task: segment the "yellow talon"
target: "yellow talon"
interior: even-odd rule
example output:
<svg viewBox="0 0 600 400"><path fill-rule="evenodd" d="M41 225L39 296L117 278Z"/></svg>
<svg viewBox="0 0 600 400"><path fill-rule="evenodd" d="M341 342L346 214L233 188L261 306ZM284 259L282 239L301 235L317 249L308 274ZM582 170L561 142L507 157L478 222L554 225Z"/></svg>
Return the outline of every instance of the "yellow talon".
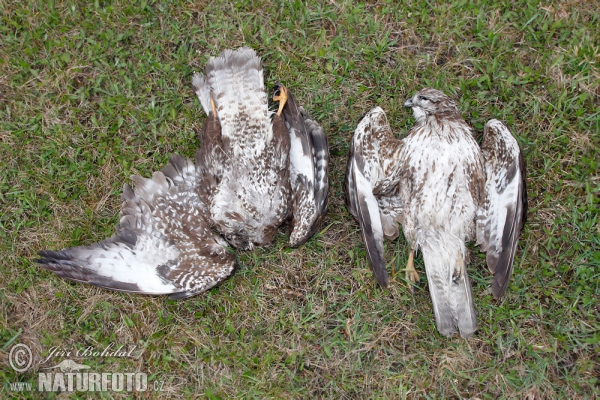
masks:
<svg viewBox="0 0 600 400"><path fill-rule="evenodd" d="M411 250L409 256L405 271L406 280L413 285L415 285L419 280L420 279L418 274L414 267L414 250ZM411 288L412 290L412 285Z"/></svg>
<svg viewBox="0 0 600 400"><path fill-rule="evenodd" d="M214 116L217 117L216 104L214 100L214 96L212 90L210 93L210 100L212 111Z"/></svg>
<svg viewBox="0 0 600 400"><path fill-rule="evenodd" d="M287 89L282 85L280 85L278 91L279 95L275 94L273 97L273 101L279 101L279 108L277 114L279 116L281 115L283 108L284 107L286 103L288 98L287 95Z"/></svg>

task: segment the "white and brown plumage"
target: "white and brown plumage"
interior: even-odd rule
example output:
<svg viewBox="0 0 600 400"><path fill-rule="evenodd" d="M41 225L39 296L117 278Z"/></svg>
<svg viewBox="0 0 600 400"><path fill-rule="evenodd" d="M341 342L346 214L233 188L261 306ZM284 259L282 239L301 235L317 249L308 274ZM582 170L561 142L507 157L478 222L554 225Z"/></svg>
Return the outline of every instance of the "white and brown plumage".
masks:
<svg viewBox="0 0 600 400"><path fill-rule="evenodd" d="M227 50L207 63L205 75L193 76L193 86L208 117L200 133L201 145L196 154L196 163L174 155L168 165L150 179L134 176L135 190L125 184L120 223L113 237L96 244L57 251L41 251L38 263L62 277L116 290L149 294L171 294L171 298L178 299L194 295L210 288L231 274L235 265L235 257L227 251L227 242L211 230L216 229L235 247L243 249L270 244L278 227L290 219L292 223L291 246L300 245L313 235L325 212L328 188L327 172L328 152L324 131L298 107L289 93L283 86L277 88L276 99L280 101L279 111L271 121L263 79L262 63L253 50L243 47L237 51Z"/></svg>
<svg viewBox="0 0 600 400"><path fill-rule="evenodd" d="M234 256L227 251L226 242L211 231L208 209L201 199L197 191L199 169L190 160L174 155L160 172L155 172L150 180L134 175L135 190L125 183L123 192L120 219L115 235L99 243L57 251L39 251L41 258L36 260L42 267L52 271L61 277L114 290L155 295L170 294L172 299L181 299L200 293L212 287L228 276L233 270L236 262Z"/></svg>
<svg viewBox="0 0 600 400"><path fill-rule="evenodd" d="M415 125L403 140L394 138L384 112L378 107L368 112L360 122L354 134L346 177L346 191L349 210L360 223L370 264L379 284L384 287L388 285L383 248L383 237L393 239L399 235L398 222L402 225L405 237L411 247L406 272L406 278L414 283L419 279L413 265L414 252L418 249L422 251L438 332L450 337L458 328L461 336L467 338L475 332L477 325L471 288L466 269L468 257L465 241L476 240L487 254L487 266L494 275L492 293L497 299L505 292L512 272L518 237L525 220L527 207L524 163L518 144L507 128L498 119L486 123L481 150L474 138L471 129L460 115L454 101L441 92L433 89L423 89L406 102L404 106L413 108Z"/></svg>
<svg viewBox="0 0 600 400"><path fill-rule="evenodd" d="M324 216L327 207L329 186L328 173L329 156L327 138L323 130L315 121L310 118L304 108L297 105L292 95L280 84L276 86L274 98L279 99L284 91L287 98L285 105L282 109L282 114L290 136L290 182L292 195L291 204L292 208L290 217L291 223L290 245L295 248L306 242L317 230Z"/></svg>
<svg viewBox="0 0 600 400"><path fill-rule="evenodd" d="M320 126L308 116L302 108L297 106L290 92L280 84L276 89L274 99L280 102L278 112L270 120L261 61L254 51L248 48L242 48L236 51L227 50L207 64L206 75L197 74L193 78L193 86L205 112L210 116L212 112L211 97L214 101L217 115L220 122L220 135L217 131L209 138L202 138L203 143L213 150L207 157L205 164L215 167L204 175L211 183L205 202L210 205L211 217L217 229L237 248L249 248L271 244L278 226L291 219L292 230L290 240L292 246L301 245L314 234L326 210L328 187L327 169L329 156L326 137Z"/></svg>

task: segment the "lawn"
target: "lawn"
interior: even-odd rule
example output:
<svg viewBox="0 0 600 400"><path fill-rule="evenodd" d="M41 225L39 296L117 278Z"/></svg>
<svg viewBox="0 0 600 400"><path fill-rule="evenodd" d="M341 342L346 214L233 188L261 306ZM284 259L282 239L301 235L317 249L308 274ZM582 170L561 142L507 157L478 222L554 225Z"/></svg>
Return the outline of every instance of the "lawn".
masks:
<svg viewBox="0 0 600 400"><path fill-rule="evenodd" d="M1 397L37 398L37 392L11 392L10 382L38 383L38 374L68 358L102 372L145 372L150 383L160 382L163 392L141 394L154 399L173 396L217 398L597 398L600 394L600 227L597 214L600 207L600 4L596 1L409 1L403 6L391 1L359 3L344 0L303 3L299 1L214 2L198 1L0 1L0 363ZM246 44L262 55L269 92L275 82L282 81L328 133L331 153L330 207L320 232L299 249L288 248L286 232L281 231L270 248L238 253L239 267L230 279L204 294L182 301L118 293L62 280L33 263L37 251L91 244L111 235L117 222L122 186L134 174L149 176L165 164L172 152L191 157L199 145L197 134L205 117L190 85L192 72L202 70L209 56ZM494 117L506 123L518 139L527 162L529 207L528 222L521 236L512 282L502 302L493 301L484 255L472 246L470 270L480 329L472 339L446 338L437 333L420 255L415 259L422 281L412 294L402 272L409 252L402 237L385 245L389 271L394 276L387 291L377 287L368 265L359 227L345 208L343 194L344 169L354 128L362 115L376 104L384 108L398 137L413 124L412 113L401 105L416 91L428 85L455 97L465 118L480 136L485 122ZM133 351L133 357L49 357L52 347L72 351L122 345ZM27 344L33 352L33 368L22 374L9 367L9 350L17 343ZM131 393L106 392L102 397L129 397ZM72 397L99 396L77 392Z"/></svg>

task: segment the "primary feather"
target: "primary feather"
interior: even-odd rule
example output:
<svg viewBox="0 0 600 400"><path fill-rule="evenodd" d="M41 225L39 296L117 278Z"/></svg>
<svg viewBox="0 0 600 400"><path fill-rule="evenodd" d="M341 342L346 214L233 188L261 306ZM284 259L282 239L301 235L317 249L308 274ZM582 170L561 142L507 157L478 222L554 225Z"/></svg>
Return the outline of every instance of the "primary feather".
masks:
<svg viewBox="0 0 600 400"><path fill-rule="evenodd" d="M494 280L492 286L492 292L495 298L500 298L507 289L512 272L519 234L525 222L527 209L525 170L525 164L517 142L508 129L502 122L492 119L485 126L482 147L482 153L485 163L485 197L477 218L477 242L486 253L486 259L489 270L494 274Z"/></svg>

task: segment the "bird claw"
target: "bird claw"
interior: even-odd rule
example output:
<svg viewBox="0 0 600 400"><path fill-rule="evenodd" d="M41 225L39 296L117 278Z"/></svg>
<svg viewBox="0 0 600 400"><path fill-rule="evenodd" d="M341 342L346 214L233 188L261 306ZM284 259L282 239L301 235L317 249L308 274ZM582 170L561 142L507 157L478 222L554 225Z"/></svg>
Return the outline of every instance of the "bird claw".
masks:
<svg viewBox="0 0 600 400"><path fill-rule="evenodd" d="M279 101L279 106L278 110L277 115L280 116L288 98L287 93L287 89L282 84L278 84L275 89L275 91L273 97L273 101Z"/></svg>
<svg viewBox="0 0 600 400"><path fill-rule="evenodd" d="M215 104L213 92L211 90L210 95L210 102L212 110L214 116L217 117L216 102Z"/></svg>
<svg viewBox="0 0 600 400"><path fill-rule="evenodd" d="M411 251L409 255L409 259L406 266L405 272L405 276L406 280L411 284L409 286L412 293L413 289L413 286L416 286L420 279L419 275L415 269L414 266L414 251Z"/></svg>
<svg viewBox="0 0 600 400"><path fill-rule="evenodd" d="M407 269L406 272L405 277L407 281L412 285L410 286L416 286L420 280L420 277L418 273L414 269L411 271Z"/></svg>

